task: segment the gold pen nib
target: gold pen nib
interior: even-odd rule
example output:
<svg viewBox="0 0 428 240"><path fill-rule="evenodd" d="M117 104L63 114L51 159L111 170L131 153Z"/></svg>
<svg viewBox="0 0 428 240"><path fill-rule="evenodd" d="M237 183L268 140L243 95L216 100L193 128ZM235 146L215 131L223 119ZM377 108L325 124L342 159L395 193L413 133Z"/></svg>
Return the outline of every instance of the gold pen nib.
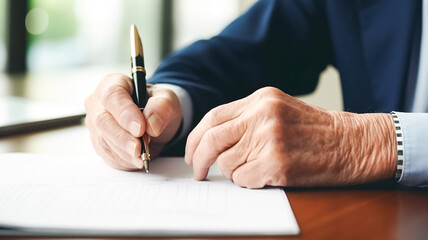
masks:
<svg viewBox="0 0 428 240"><path fill-rule="evenodd" d="M143 49L140 37L138 33L137 27L133 24L132 24L130 28L130 39L131 53L131 57L144 56L143 53Z"/></svg>
<svg viewBox="0 0 428 240"><path fill-rule="evenodd" d="M143 145L144 151L141 156L143 161L143 163L146 173L150 172L149 171L149 161L151 160L150 157L148 142L148 136L146 133L143 137Z"/></svg>
<svg viewBox="0 0 428 240"><path fill-rule="evenodd" d="M149 162L148 164L149 161L148 160L144 160L143 163L146 173L149 173Z"/></svg>
<svg viewBox="0 0 428 240"><path fill-rule="evenodd" d="M149 168L150 154L148 153L143 153L142 156L143 163L146 173L148 173L149 172Z"/></svg>

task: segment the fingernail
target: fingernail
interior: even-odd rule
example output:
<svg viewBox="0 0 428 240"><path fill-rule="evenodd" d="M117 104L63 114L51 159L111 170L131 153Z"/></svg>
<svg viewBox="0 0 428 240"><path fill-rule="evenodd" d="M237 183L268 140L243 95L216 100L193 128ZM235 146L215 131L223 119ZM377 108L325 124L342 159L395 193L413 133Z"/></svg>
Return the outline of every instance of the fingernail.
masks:
<svg viewBox="0 0 428 240"><path fill-rule="evenodd" d="M134 158L133 161L133 165L139 169L142 169L143 168L143 164L142 160L137 158L138 159Z"/></svg>
<svg viewBox="0 0 428 240"><path fill-rule="evenodd" d="M161 121L156 114L153 114L149 116L148 121L150 125L151 128L157 137L160 131L162 126L162 122Z"/></svg>
<svg viewBox="0 0 428 240"><path fill-rule="evenodd" d="M137 136L140 134L141 126L138 122L134 121L130 121L132 122L129 125L129 130L132 135Z"/></svg>
<svg viewBox="0 0 428 240"><path fill-rule="evenodd" d="M137 157L136 152L137 143L130 141L126 144L126 149L129 154L134 157Z"/></svg>

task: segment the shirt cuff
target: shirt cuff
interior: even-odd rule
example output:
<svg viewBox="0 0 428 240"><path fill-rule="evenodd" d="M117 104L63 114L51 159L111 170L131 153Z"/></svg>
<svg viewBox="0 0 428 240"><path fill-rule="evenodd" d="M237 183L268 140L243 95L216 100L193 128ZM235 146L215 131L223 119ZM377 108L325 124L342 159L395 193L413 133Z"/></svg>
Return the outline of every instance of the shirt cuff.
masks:
<svg viewBox="0 0 428 240"><path fill-rule="evenodd" d="M428 187L428 113L409 113L395 112L399 118L403 134L403 149L404 153L403 170L400 182L398 183L408 186Z"/></svg>
<svg viewBox="0 0 428 240"><path fill-rule="evenodd" d="M174 92L178 98L180 102L182 111L182 127L180 132L176 133L176 137L174 137L174 141L169 143L169 145L173 145L174 143L179 141L189 133L191 129L190 130L191 126L193 117L192 100L189 94L185 89L181 87L176 85L163 83L158 83L160 84L156 84L156 86L160 86L166 88L167 88Z"/></svg>

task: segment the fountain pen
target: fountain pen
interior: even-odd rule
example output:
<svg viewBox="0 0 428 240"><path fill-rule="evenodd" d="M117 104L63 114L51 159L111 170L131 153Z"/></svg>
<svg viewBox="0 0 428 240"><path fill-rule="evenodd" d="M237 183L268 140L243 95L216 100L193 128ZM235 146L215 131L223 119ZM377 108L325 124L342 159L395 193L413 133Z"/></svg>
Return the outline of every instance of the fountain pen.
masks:
<svg viewBox="0 0 428 240"><path fill-rule="evenodd" d="M146 71L144 65L144 60L142 43L136 27L133 23L130 29L130 37L131 59L131 69L132 81L134 89L132 97L135 104L143 111L147 101L146 76ZM148 135L145 133L141 138L142 143L141 152L141 156L146 173L149 172L149 165L150 157L148 143Z"/></svg>

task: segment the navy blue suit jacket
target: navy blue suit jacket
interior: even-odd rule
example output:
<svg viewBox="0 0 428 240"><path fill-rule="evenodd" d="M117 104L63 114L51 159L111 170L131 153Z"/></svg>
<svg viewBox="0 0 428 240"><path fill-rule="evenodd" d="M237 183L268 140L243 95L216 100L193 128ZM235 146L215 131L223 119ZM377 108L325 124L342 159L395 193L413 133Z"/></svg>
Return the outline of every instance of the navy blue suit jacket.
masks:
<svg viewBox="0 0 428 240"><path fill-rule="evenodd" d="M199 41L178 52L173 53L163 61L151 80L152 83L170 83L179 85L187 90L192 97L194 113L193 127L195 126L205 113L215 106L247 96L259 88L266 86L274 86L291 95L305 94L314 90L317 84L320 72L329 64L334 65L340 73L345 111L355 112L389 112L393 110L401 111L410 109L413 94L419 57L422 2L418 0L412 1L392 0L262 0L233 22L217 36L207 40Z"/></svg>

